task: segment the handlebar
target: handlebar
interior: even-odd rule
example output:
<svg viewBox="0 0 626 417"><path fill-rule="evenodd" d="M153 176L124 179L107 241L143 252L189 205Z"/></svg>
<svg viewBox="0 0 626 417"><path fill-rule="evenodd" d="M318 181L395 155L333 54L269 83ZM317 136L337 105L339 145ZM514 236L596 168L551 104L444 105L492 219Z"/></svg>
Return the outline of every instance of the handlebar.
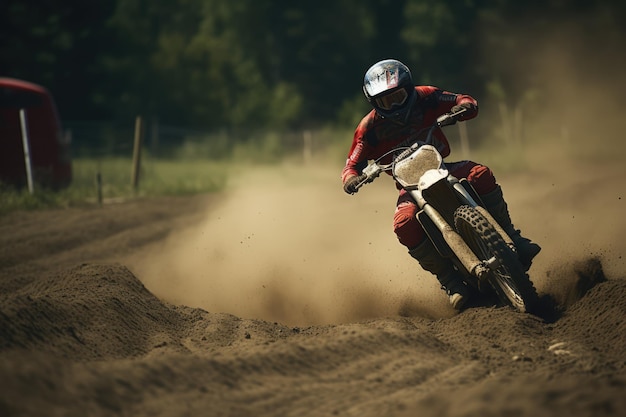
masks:
<svg viewBox="0 0 626 417"><path fill-rule="evenodd" d="M372 182L383 172L391 169L393 162L389 164L380 164L379 161L390 153L396 152L402 148L404 150L395 157L394 156L394 161L404 159L425 143L430 143L430 140L435 128L439 128L455 124L461 116L468 111L464 108L457 112L444 114L438 117L432 125L420 131L420 133L429 130L425 142L417 141L407 146L402 146L392 150L371 163L363 169L362 173L359 177L359 181L355 187L357 191L364 185Z"/></svg>
<svg viewBox="0 0 626 417"><path fill-rule="evenodd" d="M467 112L467 108L463 108L463 109L457 112L453 113L447 113L442 115L437 118L435 126L442 127L455 124L461 116Z"/></svg>
<svg viewBox="0 0 626 417"><path fill-rule="evenodd" d="M376 161L371 163L363 169L363 172L361 176L359 176L359 182L356 184L355 189L358 190L364 185L371 182L387 169L388 169L388 165L379 165Z"/></svg>

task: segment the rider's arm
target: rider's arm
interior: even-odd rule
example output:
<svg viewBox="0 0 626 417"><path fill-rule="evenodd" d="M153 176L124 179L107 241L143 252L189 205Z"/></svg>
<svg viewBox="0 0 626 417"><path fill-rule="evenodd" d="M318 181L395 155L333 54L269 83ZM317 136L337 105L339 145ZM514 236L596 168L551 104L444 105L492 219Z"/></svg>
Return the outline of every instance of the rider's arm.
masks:
<svg viewBox="0 0 626 417"><path fill-rule="evenodd" d="M458 106L465 108L467 111L462 116L458 118L459 121L463 121L471 119L477 116L478 112L478 105L477 100L470 96L465 94L452 94L454 93L443 92L443 94L449 94L457 97L455 101L454 101L452 106L449 111L454 111L455 106L458 110Z"/></svg>
<svg viewBox="0 0 626 417"><path fill-rule="evenodd" d="M453 107L460 105L470 107L468 112L458 120L467 120L476 116L478 108L476 100L469 95L452 93L433 86L415 86L418 93L424 109L424 121L425 125L430 125L441 115L451 112ZM433 133L435 141L431 144L435 146L444 158L450 155L450 146L444 133L439 128Z"/></svg>
<svg viewBox="0 0 626 417"><path fill-rule="evenodd" d="M354 133L353 141L349 152L345 167L343 168L341 178L344 185L352 177L361 175L362 171L367 165L368 158L367 155L369 146L365 138L372 114L370 113L361 120Z"/></svg>
<svg viewBox="0 0 626 417"><path fill-rule="evenodd" d="M471 119L477 116L478 112L478 103L472 96L465 94L452 93L433 86L418 86L416 89L423 100L427 98L429 103L433 103L431 108L430 105L428 109L438 116L451 112L452 108L459 105L467 108L469 110L458 120L462 121Z"/></svg>

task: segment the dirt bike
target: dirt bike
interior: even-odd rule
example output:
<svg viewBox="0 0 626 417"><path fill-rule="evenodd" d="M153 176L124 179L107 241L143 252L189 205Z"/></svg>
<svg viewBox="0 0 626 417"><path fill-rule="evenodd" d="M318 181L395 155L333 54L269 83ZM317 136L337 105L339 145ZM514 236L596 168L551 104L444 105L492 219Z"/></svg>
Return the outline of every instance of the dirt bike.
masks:
<svg viewBox="0 0 626 417"><path fill-rule="evenodd" d="M449 173L441 155L432 143L434 130L454 124L465 110L455 113L448 113L439 117L435 123L416 135L418 138L426 133L425 140L401 144L364 168L357 189L377 178L383 172L390 172L396 182L410 194L420 209L417 216L427 235L442 256L449 259L464 277L464 281L473 292L472 298L474 305L496 304L502 306L508 305L521 312L532 312L540 300L532 282L518 259L515 246L511 238L484 207L480 197L466 178L457 179ZM393 155L391 164L381 164L381 159Z"/></svg>

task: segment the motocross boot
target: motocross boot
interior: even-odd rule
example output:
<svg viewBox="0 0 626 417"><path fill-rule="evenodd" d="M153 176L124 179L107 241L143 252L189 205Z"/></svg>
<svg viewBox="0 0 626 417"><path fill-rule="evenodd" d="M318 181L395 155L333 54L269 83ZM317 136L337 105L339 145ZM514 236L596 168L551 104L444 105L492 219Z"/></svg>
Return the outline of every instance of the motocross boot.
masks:
<svg viewBox="0 0 626 417"><path fill-rule="evenodd" d="M414 248L409 250L409 254L419 262L423 269L434 274L449 297L449 301L453 308L460 311L468 301L470 293L459 272L455 269L450 261L441 255L430 240L426 239L423 243Z"/></svg>
<svg viewBox="0 0 626 417"><path fill-rule="evenodd" d="M515 228L512 223L508 210L508 206L503 197L502 188L498 185L496 189L490 193L481 196L486 208L489 212L511 238L517 249L518 258L527 272L530 268L534 257L541 251L541 247L537 244L526 238L521 235L521 231Z"/></svg>

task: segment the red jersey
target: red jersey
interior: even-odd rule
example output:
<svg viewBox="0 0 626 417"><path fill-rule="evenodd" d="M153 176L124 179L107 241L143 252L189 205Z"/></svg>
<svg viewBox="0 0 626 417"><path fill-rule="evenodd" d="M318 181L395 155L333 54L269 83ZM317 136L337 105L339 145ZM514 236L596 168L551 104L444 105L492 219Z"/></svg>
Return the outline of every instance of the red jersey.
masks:
<svg viewBox="0 0 626 417"><path fill-rule="evenodd" d="M367 165L367 161L377 159L387 152L404 142L409 143L419 140L424 140L425 128L430 127L436 120L441 115L449 112L456 105L469 102L476 106L476 111L464 115L460 120L469 120L477 115L477 101L469 95L450 93L433 86L416 86L415 89L418 95L406 124L401 125L379 116L374 109L364 117L356 128L352 144L346 164L342 172L342 181L344 185L348 178L361 174L362 169ZM450 149L448 141L441 129L436 129L434 133L434 145L445 159L450 153ZM391 163L392 154L380 161L384 164Z"/></svg>

